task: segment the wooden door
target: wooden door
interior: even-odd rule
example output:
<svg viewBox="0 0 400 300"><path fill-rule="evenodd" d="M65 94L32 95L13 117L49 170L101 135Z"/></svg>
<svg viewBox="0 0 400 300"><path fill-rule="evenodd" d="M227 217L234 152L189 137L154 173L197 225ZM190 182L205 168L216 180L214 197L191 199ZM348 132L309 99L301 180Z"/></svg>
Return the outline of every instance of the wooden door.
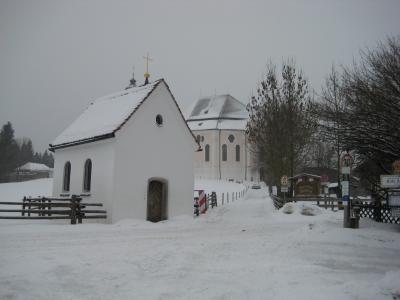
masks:
<svg viewBox="0 0 400 300"><path fill-rule="evenodd" d="M163 183L159 181L155 180L149 182L148 192L147 209L147 220L153 222L157 222L162 220L163 218L163 193L164 195L163 188Z"/></svg>

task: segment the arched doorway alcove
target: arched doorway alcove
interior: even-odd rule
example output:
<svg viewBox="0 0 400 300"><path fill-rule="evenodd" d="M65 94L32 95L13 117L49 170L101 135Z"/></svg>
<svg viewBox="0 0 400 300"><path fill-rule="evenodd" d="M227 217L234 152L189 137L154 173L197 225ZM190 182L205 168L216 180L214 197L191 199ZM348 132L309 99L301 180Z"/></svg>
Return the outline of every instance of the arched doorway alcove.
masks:
<svg viewBox="0 0 400 300"><path fill-rule="evenodd" d="M158 178L148 180L147 204L147 220L153 222L157 222L168 219L167 218L167 183L165 180Z"/></svg>

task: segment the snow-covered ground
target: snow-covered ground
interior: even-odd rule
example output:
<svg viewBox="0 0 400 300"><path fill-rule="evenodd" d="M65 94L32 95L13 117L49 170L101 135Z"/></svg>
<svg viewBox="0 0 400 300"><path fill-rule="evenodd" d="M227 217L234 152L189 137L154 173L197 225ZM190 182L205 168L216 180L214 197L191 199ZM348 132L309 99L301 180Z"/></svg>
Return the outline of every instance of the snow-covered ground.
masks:
<svg viewBox="0 0 400 300"><path fill-rule="evenodd" d="M296 208L292 214L275 211L271 201L264 189L258 190L249 189L244 198L213 209L197 218L185 216L158 223L135 220L125 220L113 225L99 224L63 225L50 222L14 221L0 220L0 299L281 299L400 299L400 226L380 224L362 218L359 230L342 229L342 212L325 211L315 216L305 216ZM8 200L19 200L20 196L25 194L37 195L48 194L52 181L37 180L23 183L0 185L0 202L6 194ZM221 192L231 185L232 191L240 191L244 185L198 181L195 186L211 190L220 188Z"/></svg>

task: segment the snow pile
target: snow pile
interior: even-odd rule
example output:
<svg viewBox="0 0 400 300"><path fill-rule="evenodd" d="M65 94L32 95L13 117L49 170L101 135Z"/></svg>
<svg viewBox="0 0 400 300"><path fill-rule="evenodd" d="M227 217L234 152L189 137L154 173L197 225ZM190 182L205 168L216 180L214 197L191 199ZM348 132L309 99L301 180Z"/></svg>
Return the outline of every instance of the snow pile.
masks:
<svg viewBox="0 0 400 300"><path fill-rule="evenodd" d="M211 209L199 219L188 216L155 223L138 220L124 220L114 224L98 224L62 225L50 221L46 223L0 220L0 299L61 299L234 299L305 299L309 300L334 299L392 300L399 299L400 263L400 229L398 225L378 223L365 219L360 220L360 230L343 229L343 212L327 211L311 219L301 215L302 207L316 207L293 202L294 213L289 217L283 213L275 211L271 200L263 188L256 190L249 189L245 197L229 204ZM0 196L15 199L26 193L45 194L51 189L51 179L12 184L0 184ZM233 182L196 180L196 186L210 190L236 192L244 186Z"/></svg>
<svg viewBox="0 0 400 300"><path fill-rule="evenodd" d="M291 214L294 213L296 208L294 204L295 203L287 203L280 209L283 213L287 214Z"/></svg>
<svg viewBox="0 0 400 300"><path fill-rule="evenodd" d="M378 288L379 287L383 294L392 296L394 300L395 299L400 299L400 271L391 271L386 273L384 277L377 283Z"/></svg>
<svg viewBox="0 0 400 300"><path fill-rule="evenodd" d="M46 178L44 179L40 179L28 181L21 182L5 183L0 183L0 201L11 202L15 202L22 201L24 196L38 197L45 196L51 196L52 192L52 188L53 178Z"/></svg>
<svg viewBox="0 0 400 300"><path fill-rule="evenodd" d="M297 203L289 202L284 205L280 210L283 213L288 214L292 214L296 212L297 212L303 215L310 216L315 216L321 214L322 212L321 208L317 206L312 204L302 203Z"/></svg>
<svg viewBox="0 0 400 300"><path fill-rule="evenodd" d="M302 215L313 216L315 216L321 214L322 212L321 208L315 205L306 204L302 204L301 211L300 211Z"/></svg>

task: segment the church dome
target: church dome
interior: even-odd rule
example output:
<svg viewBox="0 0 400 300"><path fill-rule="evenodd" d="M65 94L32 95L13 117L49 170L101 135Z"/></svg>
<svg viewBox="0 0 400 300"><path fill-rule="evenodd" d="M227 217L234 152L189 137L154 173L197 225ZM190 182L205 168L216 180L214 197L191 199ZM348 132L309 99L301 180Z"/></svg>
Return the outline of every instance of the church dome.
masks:
<svg viewBox="0 0 400 300"><path fill-rule="evenodd" d="M245 105L227 93L226 95L219 95L201 98L194 103L188 112L186 120L191 130L227 129L241 130L245 130L248 118L248 114Z"/></svg>

